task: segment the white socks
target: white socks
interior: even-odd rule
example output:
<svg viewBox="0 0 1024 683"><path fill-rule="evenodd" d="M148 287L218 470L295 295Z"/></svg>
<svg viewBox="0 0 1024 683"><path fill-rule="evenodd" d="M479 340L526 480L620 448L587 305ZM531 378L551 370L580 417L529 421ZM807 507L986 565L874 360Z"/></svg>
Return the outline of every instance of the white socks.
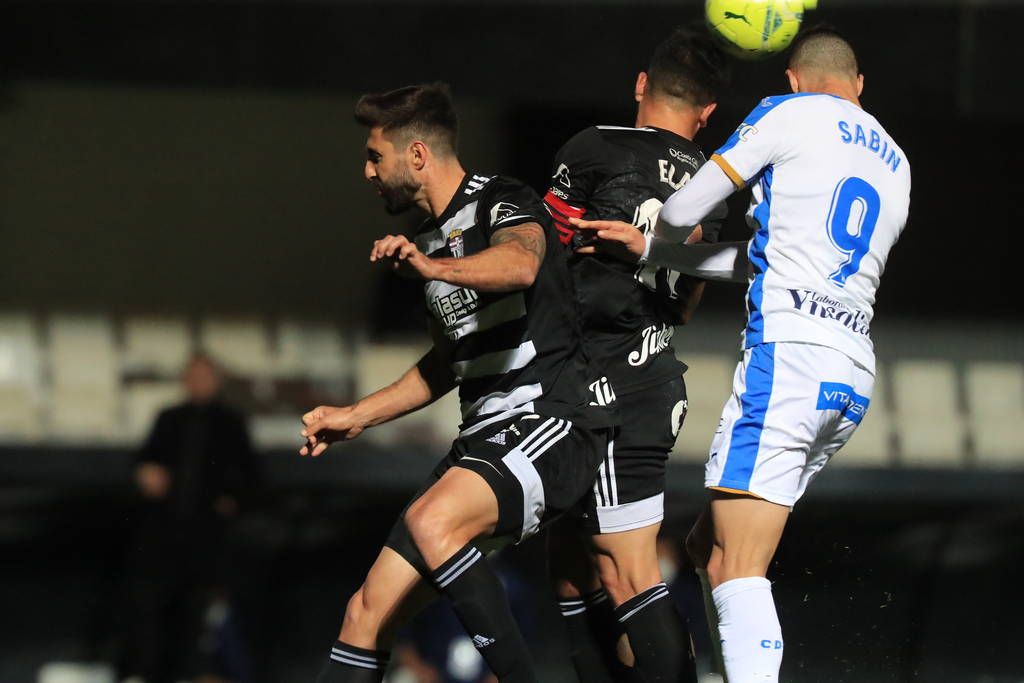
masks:
<svg viewBox="0 0 1024 683"><path fill-rule="evenodd" d="M727 581L713 590L712 595L719 618L719 628L727 680L731 683L777 683L783 654L783 640L769 581L762 577L749 577Z"/></svg>

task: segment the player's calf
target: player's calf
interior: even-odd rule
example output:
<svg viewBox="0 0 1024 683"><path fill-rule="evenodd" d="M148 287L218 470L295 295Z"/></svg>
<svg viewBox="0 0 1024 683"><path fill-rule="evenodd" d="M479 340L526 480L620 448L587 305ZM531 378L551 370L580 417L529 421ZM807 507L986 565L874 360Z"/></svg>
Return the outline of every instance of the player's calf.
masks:
<svg viewBox="0 0 1024 683"><path fill-rule="evenodd" d="M707 569L713 587L712 595L719 618L719 629L727 678L732 683L777 682L781 665L784 644L770 584L765 575L788 518L789 508L752 497L730 495L714 492L711 506L715 540Z"/></svg>
<svg viewBox="0 0 1024 683"><path fill-rule="evenodd" d="M473 539L493 532L498 521L498 501L488 483L477 473L456 466L447 472L406 512L406 524L413 539L427 563L435 587L449 598L456 614L485 661L501 683L538 683L526 644L512 616L503 585L480 550L472 543Z"/></svg>
<svg viewBox="0 0 1024 683"><path fill-rule="evenodd" d="M601 585L589 553L575 524L566 520L553 526L548 537L548 549L551 577L570 647L569 655L580 682L592 683L623 683L632 680L633 657L621 627L615 617L612 603Z"/></svg>
<svg viewBox="0 0 1024 683"><path fill-rule="evenodd" d="M369 571L363 584L348 602L339 638L332 647L328 659L318 679L318 683L380 683L389 662L389 652L395 629L434 597L434 593L411 564L391 548L385 546Z"/></svg>
<svg viewBox="0 0 1024 683"><path fill-rule="evenodd" d="M603 584L617 606L614 613L626 634L636 659L635 667L643 681L672 683L697 680L687 630L669 594L668 588L661 578L657 555L657 536L661 524L652 525L614 534L601 534L593 537L599 575Z"/></svg>

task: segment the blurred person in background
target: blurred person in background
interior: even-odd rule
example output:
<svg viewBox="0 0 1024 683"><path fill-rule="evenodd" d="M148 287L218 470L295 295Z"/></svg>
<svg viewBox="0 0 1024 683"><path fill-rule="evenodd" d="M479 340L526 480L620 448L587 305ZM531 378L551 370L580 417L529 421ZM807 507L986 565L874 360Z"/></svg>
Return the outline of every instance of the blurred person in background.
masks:
<svg viewBox="0 0 1024 683"><path fill-rule="evenodd" d="M223 375L210 357L198 353L189 360L182 377L187 400L161 411L138 455L134 479L143 501L138 513L137 538L130 552L128 584L129 613L122 666L128 680L150 683L189 680L232 680L243 683L249 679L243 647L227 605L225 575L225 537L227 525L236 515L259 481L257 464L244 417L222 401Z"/></svg>

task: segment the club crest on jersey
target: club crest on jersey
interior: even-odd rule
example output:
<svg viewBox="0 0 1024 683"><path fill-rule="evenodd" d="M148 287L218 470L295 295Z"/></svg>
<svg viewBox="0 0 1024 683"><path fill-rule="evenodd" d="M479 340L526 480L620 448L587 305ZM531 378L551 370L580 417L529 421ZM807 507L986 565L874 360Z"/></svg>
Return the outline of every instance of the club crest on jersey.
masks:
<svg viewBox="0 0 1024 683"><path fill-rule="evenodd" d="M492 226L497 224L511 217L519 210L518 206L510 203L500 202L492 206L490 214Z"/></svg>
<svg viewBox="0 0 1024 683"><path fill-rule="evenodd" d="M570 172L568 167L564 164L560 164L554 175L552 176L552 180L562 185L567 188L571 188Z"/></svg>
<svg viewBox="0 0 1024 683"><path fill-rule="evenodd" d="M464 246L463 231L460 229L455 229L449 234L447 243L453 258L460 258L464 256Z"/></svg>

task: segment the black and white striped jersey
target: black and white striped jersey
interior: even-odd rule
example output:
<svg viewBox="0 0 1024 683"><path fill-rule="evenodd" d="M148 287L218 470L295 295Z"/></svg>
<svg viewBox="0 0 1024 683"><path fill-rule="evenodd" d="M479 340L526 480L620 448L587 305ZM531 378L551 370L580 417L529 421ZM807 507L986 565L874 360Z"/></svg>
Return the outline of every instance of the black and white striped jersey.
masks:
<svg viewBox="0 0 1024 683"><path fill-rule="evenodd" d="M547 236L547 253L532 287L507 293L487 293L438 281L426 282L425 295L436 344L448 357L458 385L463 418L462 433L466 434L513 415L534 412L553 417L572 417L575 421L602 418L587 407L588 368L582 350L570 276L549 215L537 194L519 181L499 176L486 176L468 173L444 213L423 223L414 240L420 251L429 256L462 258L487 249L495 232L526 223L538 223Z"/></svg>
<svg viewBox="0 0 1024 683"><path fill-rule="evenodd" d="M581 245L584 238L567 220L571 217L629 222L650 235L663 202L689 180L706 160L698 147L691 141L669 131L656 128L627 128L615 126L596 126L585 129L569 140L555 157L550 188L544 198L563 243L573 248ZM599 373L607 376L617 394L624 395L678 377L686 367L675 358L672 342L674 326L680 324L680 300L685 300L696 281L664 268L634 266L607 255L578 256L570 251L569 261L583 319L583 332L587 351ZM715 242L725 213L724 203L702 223L704 242Z"/></svg>

